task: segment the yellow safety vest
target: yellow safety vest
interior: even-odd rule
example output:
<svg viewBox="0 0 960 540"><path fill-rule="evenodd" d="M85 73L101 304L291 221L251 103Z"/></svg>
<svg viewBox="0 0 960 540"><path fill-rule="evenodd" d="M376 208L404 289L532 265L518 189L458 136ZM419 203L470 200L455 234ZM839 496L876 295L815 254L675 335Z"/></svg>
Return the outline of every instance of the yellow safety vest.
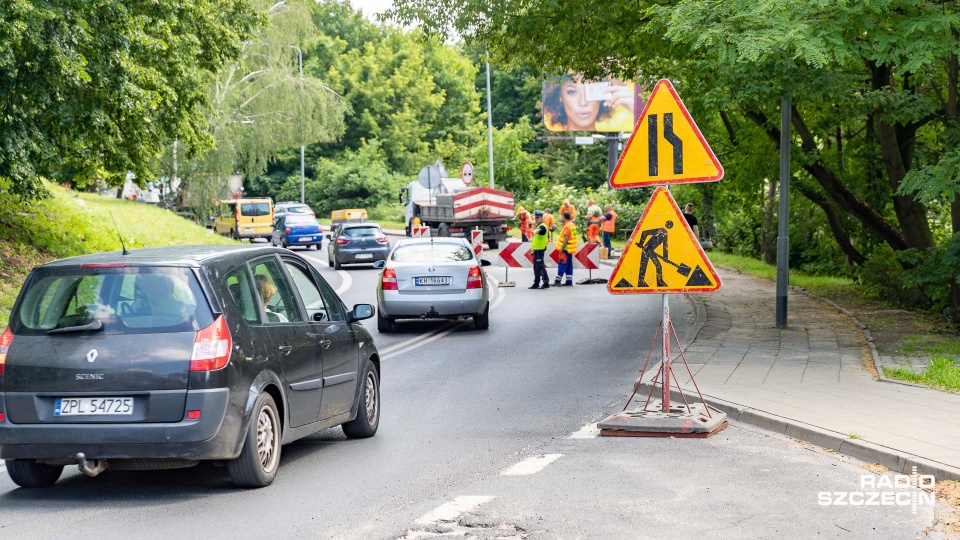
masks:
<svg viewBox="0 0 960 540"><path fill-rule="evenodd" d="M577 249L577 229L572 221L565 224L563 227L556 243L556 249L562 249L565 232L569 231L569 240L567 243L567 253L576 253Z"/></svg>

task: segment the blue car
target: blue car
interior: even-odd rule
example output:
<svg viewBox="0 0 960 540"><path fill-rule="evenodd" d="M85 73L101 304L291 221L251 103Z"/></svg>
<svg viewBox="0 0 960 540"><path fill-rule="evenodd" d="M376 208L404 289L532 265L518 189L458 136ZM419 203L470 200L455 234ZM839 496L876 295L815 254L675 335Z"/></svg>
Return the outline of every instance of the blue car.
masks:
<svg viewBox="0 0 960 540"><path fill-rule="evenodd" d="M272 233L271 244L288 248L295 246L314 247L319 250L323 237L320 225L315 216L302 214L286 214L276 219Z"/></svg>

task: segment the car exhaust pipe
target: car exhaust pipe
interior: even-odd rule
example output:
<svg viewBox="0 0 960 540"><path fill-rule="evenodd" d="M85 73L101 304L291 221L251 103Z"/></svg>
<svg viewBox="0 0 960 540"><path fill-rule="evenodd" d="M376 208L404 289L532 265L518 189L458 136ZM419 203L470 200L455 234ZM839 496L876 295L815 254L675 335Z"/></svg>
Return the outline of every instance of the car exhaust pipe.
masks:
<svg viewBox="0 0 960 540"><path fill-rule="evenodd" d="M96 477L107 469L107 464L106 460L96 459L98 460L93 460L93 466L91 466L91 462L86 459L84 453L79 452L73 457L76 459L80 472L89 477Z"/></svg>

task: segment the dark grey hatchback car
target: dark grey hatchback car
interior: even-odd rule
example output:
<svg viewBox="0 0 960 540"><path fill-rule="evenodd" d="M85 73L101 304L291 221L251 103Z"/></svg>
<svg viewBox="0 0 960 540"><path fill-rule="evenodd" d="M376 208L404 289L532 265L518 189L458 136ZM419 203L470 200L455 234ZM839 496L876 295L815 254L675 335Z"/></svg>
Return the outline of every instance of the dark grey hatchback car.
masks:
<svg viewBox="0 0 960 540"><path fill-rule="evenodd" d="M339 424L349 438L374 436L380 419L379 357L372 337L357 321L373 316L373 306L361 303L349 311L319 273L302 258L286 250L271 247L191 246L135 250L70 258L36 267L25 281L0 342L0 453L14 482L23 487L43 487L56 483L65 465L77 464L88 477L113 469L149 469L189 467L207 459L225 463L232 480L241 487L259 487L271 484L277 473L282 445Z"/></svg>

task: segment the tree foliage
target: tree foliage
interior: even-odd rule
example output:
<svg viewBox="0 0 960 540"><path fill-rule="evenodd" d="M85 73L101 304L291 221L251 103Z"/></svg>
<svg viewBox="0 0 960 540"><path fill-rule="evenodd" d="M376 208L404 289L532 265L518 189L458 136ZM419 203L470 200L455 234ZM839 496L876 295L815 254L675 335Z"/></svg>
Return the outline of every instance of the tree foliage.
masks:
<svg viewBox="0 0 960 540"><path fill-rule="evenodd" d="M881 245L899 254L897 260L905 272L920 271L928 262L948 266L945 244L960 228L960 177L957 55L960 50L960 14L956 3L933 0L874 0L858 2L799 0L793 2L688 0L683 2L604 0L554 0L532 3L520 0L397 0L393 16L402 23L416 22L437 33L452 30L488 48L500 64L523 65L551 74L571 70L592 75L616 74L629 78L670 77L713 146L720 151L728 176L718 187L717 200L733 205L725 210L731 222L744 223L743 195L724 194L730 190L759 197L771 177L779 142L779 108L782 97L792 95L792 147L795 191L804 201L791 206L792 220L807 220L811 241L831 238L838 250L821 249L822 257L838 257L860 265L873 256L882 257ZM942 309L943 288L952 286L953 316L960 319L960 277L954 275L925 285L924 297ZM746 206L753 212L763 212L763 204ZM819 219L808 219L811 209Z"/></svg>
<svg viewBox="0 0 960 540"><path fill-rule="evenodd" d="M128 171L149 179L149 167L164 142L175 133L197 152L211 146L203 112L208 99L205 91L215 72L234 57L259 21L259 16L245 0L197 0L190 2L168 2L156 0L67 0L53 3L34 0L6 0L0 4L0 134L0 178L3 188L19 195L32 196L43 190L38 180L65 165L73 169L77 183L88 183L100 178L116 186L123 182Z"/></svg>

